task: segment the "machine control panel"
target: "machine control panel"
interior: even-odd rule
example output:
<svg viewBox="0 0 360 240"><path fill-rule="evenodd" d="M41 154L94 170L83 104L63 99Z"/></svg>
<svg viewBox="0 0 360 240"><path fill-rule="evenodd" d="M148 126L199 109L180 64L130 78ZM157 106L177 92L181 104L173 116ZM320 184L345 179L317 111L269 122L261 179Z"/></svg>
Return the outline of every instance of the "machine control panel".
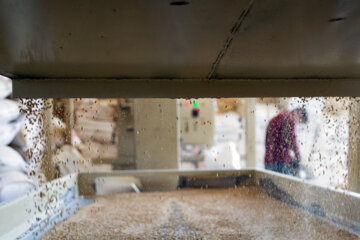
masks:
<svg viewBox="0 0 360 240"><path fill-rule="evenodd" d="M214 130L214 124L215 104L213 99L182 99L179 101L180 107L180 126L181 144L200 144L211 145L213 144Z"/></svg>

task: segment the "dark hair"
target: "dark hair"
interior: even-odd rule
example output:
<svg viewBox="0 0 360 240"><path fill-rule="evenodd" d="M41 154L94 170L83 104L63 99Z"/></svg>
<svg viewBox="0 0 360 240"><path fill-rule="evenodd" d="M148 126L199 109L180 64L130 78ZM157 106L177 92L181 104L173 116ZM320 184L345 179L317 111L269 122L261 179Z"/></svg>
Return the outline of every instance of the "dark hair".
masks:
<svg viewBox="0 0 360 240"><path fill-rule="evenodd" d="M299 113L301 117L302 118L304 119L304 123L307 123L308 121L308 114L305 108L304 108L298 107L300 108L296 108L291 111L293 113Z"/></svg>

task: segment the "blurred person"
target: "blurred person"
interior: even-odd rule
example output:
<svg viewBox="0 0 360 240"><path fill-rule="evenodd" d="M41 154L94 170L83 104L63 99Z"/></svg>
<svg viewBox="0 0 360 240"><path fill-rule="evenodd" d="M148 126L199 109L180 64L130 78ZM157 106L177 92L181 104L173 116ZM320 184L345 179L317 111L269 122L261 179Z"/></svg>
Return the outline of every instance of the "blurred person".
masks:
<svg viewBox="0 0 360 240"><path fill-rule="evenodd" d="M296 176L298 173L300 167L299 163L301 159L298 145L296 139L295 128L296 124L303 123L307 123L308 119L308 115L306 109L302 108L296 108L290 112L286 110L278 114L278 115L271 119L267 127L265 145L266 143L265 164L265 169Z"/></svg>

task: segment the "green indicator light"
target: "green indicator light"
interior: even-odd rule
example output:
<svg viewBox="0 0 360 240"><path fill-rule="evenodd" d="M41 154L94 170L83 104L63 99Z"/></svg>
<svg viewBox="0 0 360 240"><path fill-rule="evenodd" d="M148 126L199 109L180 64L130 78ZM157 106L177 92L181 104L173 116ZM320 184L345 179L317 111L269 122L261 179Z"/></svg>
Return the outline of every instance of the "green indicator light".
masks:
<svg viewBox="0 0 360 240"><path fill-rule="evenodd" d="M198 103L196 102L194 102L193 105L193 107L198 107Z"/></svg>

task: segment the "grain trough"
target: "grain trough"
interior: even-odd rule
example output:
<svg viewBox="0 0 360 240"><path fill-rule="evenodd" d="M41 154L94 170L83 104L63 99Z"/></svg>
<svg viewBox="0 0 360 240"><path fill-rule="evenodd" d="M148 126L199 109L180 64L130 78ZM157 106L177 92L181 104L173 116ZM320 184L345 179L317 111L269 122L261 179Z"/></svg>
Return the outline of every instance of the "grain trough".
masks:
<svg viewBox="0 0 360 240"><path fill-rule="evenodd" d="M91 238L102 239L153 238L186 238L237 239L241 237L248 239L272 239L278 237L294 237L300 239L316 239L326 237L330 239L358 239L360 232L360 221L359 217L360 195L352 192L323 188L298 179L263 170L249 169L236 171L192 171L158 170L127 171L108 173L79 173L55 180L35 192L0 207L1 216L12 216L8 218L1 218L1 227L2 239L38 239L42 237L46 239L63 238L76 239ZM108 196L96 196L95 179L105 179L110 177L126 178L137 178L141 183L143 193L124 193Z"/></svg>

